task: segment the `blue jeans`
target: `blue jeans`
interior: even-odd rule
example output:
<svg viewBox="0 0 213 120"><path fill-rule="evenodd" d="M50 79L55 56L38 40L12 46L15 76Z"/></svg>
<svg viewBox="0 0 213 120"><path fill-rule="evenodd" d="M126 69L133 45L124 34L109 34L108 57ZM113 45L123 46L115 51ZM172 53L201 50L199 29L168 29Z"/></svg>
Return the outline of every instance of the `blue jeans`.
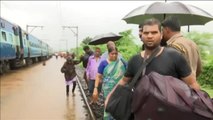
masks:
<svg viewBox="0 0 213 120"><path fill-rule="evenodd" d="M95 80L89 80L89 82L88 86L90 95L94 94L93 93L93 92L95 85ZM102 83L99 83L98 90L99 94L101 91L102 87Z"/></svg>

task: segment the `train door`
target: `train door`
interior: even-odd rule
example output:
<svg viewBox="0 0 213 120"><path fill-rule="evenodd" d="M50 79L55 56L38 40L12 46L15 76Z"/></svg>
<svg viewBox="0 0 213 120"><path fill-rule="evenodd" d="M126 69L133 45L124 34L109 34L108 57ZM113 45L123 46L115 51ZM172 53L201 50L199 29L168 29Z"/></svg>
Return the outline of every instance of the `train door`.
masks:
<svg viewBox="0 0 213 120"><path fill-rule="evenodd" d="M27 58L28 57L28 53L29 51L28 50L27 37L26 38L27 34L23 31L22 30L22 34L23 44L24 54L24 58Z"/></svg>
<svg viewBox="0 0 213 120"><path fill-rule="evenodd" d="M30 58L31 57L30 46L29 36L27 32L26 35L26 41L28 52L28 57Z"/></svg>
<svg viewBox="0 0 213 120"><path fill-rule="evenodd" d="M18 28L15 26L13 26L14 38L14 40L16 48L16 57L17 59L20 58L21 54L20 56L20 41L18 32Z"/></svg>
<svg viewBox="0 0 213 120"><path fill-rule="evenodd" d="M18 32L20 43L20 58L23 59L24 57L24 45L23 40L22 31L19 25L18 28Z"/></svg>
<svg viewBox="0 0 213 120"><path fill-rule="evenodd" d="M15 68L20 67L24 65L24 58L23 60L24 56L24 51L23 47L22 34L21 28L18 26L13 25L15 26L12 27L14 32L15 36L14 42L16 43L16 59L11 60L10 62L10 66L12 69Z"/></svg>
<svg viewBox="0 0 213 120"><path fill-rule="evenodd" d="M23 41L23 45L24 53L24 57L26 65L29 65L33 63L32 59L30 57L30 49L29 45L28 34L26 32L22 31L22 35L23 39L22 37Z"/></svg>

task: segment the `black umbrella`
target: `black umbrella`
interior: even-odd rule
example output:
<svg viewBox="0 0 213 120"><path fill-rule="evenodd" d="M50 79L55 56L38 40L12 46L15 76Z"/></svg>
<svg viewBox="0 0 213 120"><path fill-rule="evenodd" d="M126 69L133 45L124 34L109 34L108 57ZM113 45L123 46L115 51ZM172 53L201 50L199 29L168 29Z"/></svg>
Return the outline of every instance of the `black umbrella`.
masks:
<svg viewBox="0 0 213 120"><path fill-rule="evenodd" d="M188 25L203 25L208 22L212 20L213 20L213 16L207 12L195 6L191 5L187 5L180 2L162 3L164 2L154 2L154 3L146 5L141 6L133 10L124 17L123 20L124 20L128 23L138 24L142 23L145 19L151 18L153 17L158 19L161 21L162 21L168 16L174 16L178 17L181 23L181 26Z"/></svg>
<svg viewBox="0 0 213 120"><path fill-rule="evenodd" d="M118 35L114 33L110 32L111 33L102 34L95 36L91 41L90 43L89 41L89 45L95 45L104 44L108 42L109 41L115 41L119 40L122 36Z"/></svg>

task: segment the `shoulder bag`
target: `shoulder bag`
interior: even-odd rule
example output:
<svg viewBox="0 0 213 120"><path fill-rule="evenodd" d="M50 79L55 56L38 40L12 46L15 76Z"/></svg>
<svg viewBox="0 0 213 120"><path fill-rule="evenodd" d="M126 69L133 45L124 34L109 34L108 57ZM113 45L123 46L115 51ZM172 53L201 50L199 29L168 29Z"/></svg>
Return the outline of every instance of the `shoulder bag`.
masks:
<svg viewBox="0 0 213 120"><path fill-rule="evenodd" d="M114 119L119 120L129 120L130 116L131 116L131 112L132 96L134 91L133 89L137 81L142 73L143 69L149 64L159 51L161 49L159 48L160 47L156 48L150 57L146 60L144 60L144 61L138 72L136 74L132 80L129 84L124 86L118 84L115 90L112 94L110 98L109 99L108 103L106 107L106 112L110 113L113 117Z"/></svg>

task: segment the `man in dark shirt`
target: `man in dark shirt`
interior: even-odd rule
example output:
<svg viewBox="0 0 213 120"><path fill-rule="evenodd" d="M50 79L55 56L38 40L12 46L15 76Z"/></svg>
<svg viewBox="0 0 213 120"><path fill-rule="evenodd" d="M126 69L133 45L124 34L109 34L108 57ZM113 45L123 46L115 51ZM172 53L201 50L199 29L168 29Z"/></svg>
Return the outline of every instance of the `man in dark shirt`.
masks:
<svg viewBox="0 0 213 120"><path fill-rule="evenodd" d="M196 89L200 89L199 85L196 80L196 79L193 75L189 66L187 63L186 59L181 54L181 53L172 48L168 48L160 47L160 43L162 38L161 27L161 25L159 21L155 19L148 19L145 23L144 21L142 34L145 50L138 54L132 57L129 61L126 73L125 73L124 77L120 80L118 84L123 85L127 84L136 74L142 64L144 57L145 56L149 57L156 48L160 48L160 50L150 64L146 66L146 71L145 73L146 75L153 71L154 71L160 74L165 75L172 76L178 78L182 80L191 87ZM109 98L116 87L114 87L114 88L108 96L105 103L107 104Z"/></svg>
<svg viewBox="0 0 213 120"><path fill-rule="evenodd" d="M86 70L88 61L88 60L91 55L93 55L94 52L88 47L90 46L84 46L83 49L85 53L84 55L80 57L80 61L78 61L83 63L83 66ZM84 72L84 76L83 76L88 86L88 81L86 75L86 71Z"/></svg>
<svg viewBox="0 0 213 120"><path fill-rule="evenodd" d="M148 74L153 71L157 72L163 75L167 75L175 77L180 79L187 76L191 74L191 71L184 57L178 52L175 49L171 48L161 48L163 49L160 55L154 58L152 62L148 65L147 65L145 74ZM141 66L143 62L144 58L140 55L142 54L137 54L130 59L128 65L129 63L127 70L125 74L125 77L128 77L133 78Z"/></svg>
<svg viewBox="0 0 213 120"><path fill-rule="evenodd" d="M83 62L83 67L86 68L87 66L88 60L91 55L93 55L93 51L88 47L90 46L84 46L83 49L85 53L85 54L80 57L80 62Z"/></svg>

